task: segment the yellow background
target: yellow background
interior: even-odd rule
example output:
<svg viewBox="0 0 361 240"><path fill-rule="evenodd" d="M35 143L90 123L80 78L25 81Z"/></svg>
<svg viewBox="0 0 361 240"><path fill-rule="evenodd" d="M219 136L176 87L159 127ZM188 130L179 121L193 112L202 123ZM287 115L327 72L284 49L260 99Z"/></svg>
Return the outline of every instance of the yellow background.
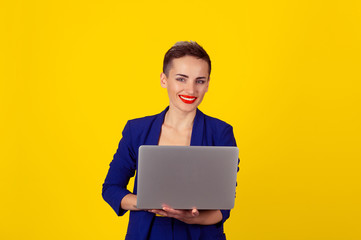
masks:
<svg viewBox="0 0 361 240"><path fill-rule="evenodd" d="M200 108L206 114L220 118L233 125L240 151L241 167L238 177L236 205L224 228L229 239L260 240L361 240L361 234L361 109L360 71L361 61L361 10L359 1L314 1L310 0L280 1L106 1L20 1L2 0L0 4L0 131L1 142L0 165L0 239L123 239L129 216L119 218L101 197L101 187L127 119L158 113L167 107L167 92L160 87L159 80L164 53L178 40L196 40L210 53L213 66L210 88Z"/></svg>

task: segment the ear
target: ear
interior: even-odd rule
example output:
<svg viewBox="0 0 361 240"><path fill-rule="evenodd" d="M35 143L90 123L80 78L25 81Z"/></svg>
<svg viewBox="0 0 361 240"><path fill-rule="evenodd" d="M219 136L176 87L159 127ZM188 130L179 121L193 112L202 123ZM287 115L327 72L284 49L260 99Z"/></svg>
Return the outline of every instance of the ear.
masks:
<svg viewBox="0 0 361 240"><path fill-rule="evenodd" d="M166 74L162 72L160 75L160 79L161 87L163 88L167 88L167 78Z"/></svg>

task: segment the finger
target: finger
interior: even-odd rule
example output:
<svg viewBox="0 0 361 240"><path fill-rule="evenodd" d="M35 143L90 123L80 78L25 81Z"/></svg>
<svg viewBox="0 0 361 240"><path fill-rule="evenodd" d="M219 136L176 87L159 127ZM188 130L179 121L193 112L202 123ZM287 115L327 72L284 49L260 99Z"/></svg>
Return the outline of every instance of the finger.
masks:
<svg viewBox="0 0 361 240"><path fill-rule="evenodd" d="M199 210L198 212L197 208L193 208L191 214L192 212L192 216L195 217L199 216Z"/></svg>
<svg viewBox="0 0 361 240"><path fill-rule="evenodd" d="M164 216L168 216L168 213L160 209L154 209L149 211L152 212L152 213Z"/></svg>
<svg viewBox="0 0 361 240"><path fill-rule="evenodd" d="M161 205L163 209L163 207L170 208L172 208L170 206L166 204L163 204Z"/></svg>
<svg viewBox="0 0 361 240"><path fill-rule="evenodd" d="M170 208L168 208L164 207L163 210L167 212L168 216L171 217L179 219L190 218L197 217L199 215L199 211L195 208L191 210L178 210Z"/></svg>
<svg viewBox="0 0 361 240"><path fill-rule="evenodd" d="M163 210L168 212L172 212L176 211L176 210L169 206L165 204L163 204L162 207Z"/></svg>
<svg viewBox="0 0 361 240"><path fill-rule="evenodd" d="M185 215L186 211L182 210L178 210L168 207L163 207L163 210L169 213L177 215Z"/></svg>

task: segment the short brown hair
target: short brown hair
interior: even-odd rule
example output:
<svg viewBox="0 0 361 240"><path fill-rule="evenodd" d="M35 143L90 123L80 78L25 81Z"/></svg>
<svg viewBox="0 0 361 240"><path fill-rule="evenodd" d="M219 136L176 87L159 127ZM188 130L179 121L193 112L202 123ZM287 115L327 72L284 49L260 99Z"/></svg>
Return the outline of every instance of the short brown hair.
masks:
<svg viewBox="0 0 361 240"><path fill-rule="evenodd" d="M209 74L210 76L211 68L211 61L209 56L205 50L197 43L193 41L180 41L173 45L166 53L164 57L163 66L163 73L165 73L168 77L169 70L173 59L178 58L180 58L186 56L192 56L201 59L205 60L208 64L209 68Z"/></svg>

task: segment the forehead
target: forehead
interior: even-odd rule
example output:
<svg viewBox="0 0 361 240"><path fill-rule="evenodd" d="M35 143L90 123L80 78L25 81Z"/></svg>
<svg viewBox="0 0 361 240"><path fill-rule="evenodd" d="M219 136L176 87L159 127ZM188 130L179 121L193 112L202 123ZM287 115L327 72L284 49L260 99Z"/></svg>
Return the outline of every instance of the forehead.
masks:
<svg viewBox="0 0 361 240"><path fill-rule="evenodd" d="M200 76L200 75L204 76L208 76L209 71L209 67L207 62L205 60L191 56L183 56L185 57L177 58L173 59L170 65L169 73L172 74L176 74L180 73L190 75L195 75Z"/></svg>

